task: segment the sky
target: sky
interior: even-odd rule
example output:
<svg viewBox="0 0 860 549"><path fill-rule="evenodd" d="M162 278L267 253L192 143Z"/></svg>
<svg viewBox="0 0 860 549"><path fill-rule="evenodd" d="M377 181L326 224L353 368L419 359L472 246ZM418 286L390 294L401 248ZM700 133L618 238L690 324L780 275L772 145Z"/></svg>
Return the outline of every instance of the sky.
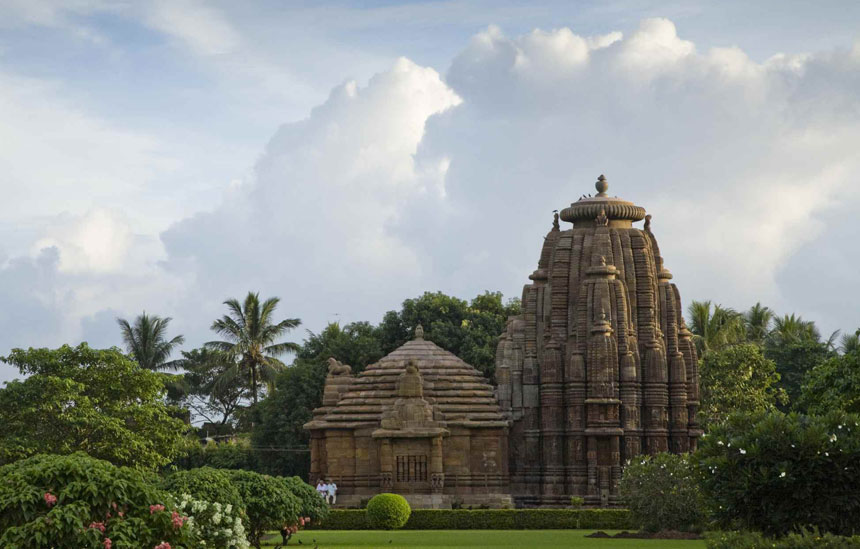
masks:
<svg viewBox="0 0 860 549"><path fill-rule="evenodd" d="M816 321L824 333L860 328L860 294L857 290L860 178L860 3L779 1L382 2L0 0L0 355L16 347L51 347L84 341L101 348L122 344L115 318L147 313L173 317L172 331L186 335L186 350L212 339L211 321L226 312L222 301L254 291L281 298L280 314L303 319L295 341L331 322L377 321L405 299L436 290L467 298L489 289L516 298L534 268L553 213L592 190L597 175L607 174L611 193L643 205L653 217L652 228L684 301L707 299L742 310L759 301L778 311ZM0 364L0 380L13 378L17 371Z"/></svg>

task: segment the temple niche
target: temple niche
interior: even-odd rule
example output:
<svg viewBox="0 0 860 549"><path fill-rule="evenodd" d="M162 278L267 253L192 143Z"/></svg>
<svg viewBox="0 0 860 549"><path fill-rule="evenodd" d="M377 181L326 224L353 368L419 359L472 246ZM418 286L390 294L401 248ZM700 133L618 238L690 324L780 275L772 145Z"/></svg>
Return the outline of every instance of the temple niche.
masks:
<svg viewBox="0 0 860 549"><path fill-rule="evenodd" d="M510 318L496 352L497 393L503 411L512 422L509 436L510 490L517 505L566 505L572 496L584 497L587 505L617 505L618 485L624 461L640 454L693 451L701 432L695 421L699 401L697 355L682 315L680 295L662 258L645 209L608 194L606 178L599 176L596 196L582 197L561 212L560 219L574 226L562 231L556 214L552 229L545 238L538 265L522 293L523 314ZM633 228L633 223L645 219L644 228Z"/></svg>
<svg viewBox="0 0 860 549"><path fill-rule="evenodd" d="M311 461L310 482L315 483L318 478L332 479L338 484L338 506L354 506L380 492L394 492L404 495L414 507L449 508L452 504L501 506L510 504L508 473L508 420L502 413L492 387L475 368L423 338L423 330L419 325L414 338L359 374L353 376L349 367L331 358L323 396L323 406L315 410L313 419L304 426L311 433Z"/></svg>

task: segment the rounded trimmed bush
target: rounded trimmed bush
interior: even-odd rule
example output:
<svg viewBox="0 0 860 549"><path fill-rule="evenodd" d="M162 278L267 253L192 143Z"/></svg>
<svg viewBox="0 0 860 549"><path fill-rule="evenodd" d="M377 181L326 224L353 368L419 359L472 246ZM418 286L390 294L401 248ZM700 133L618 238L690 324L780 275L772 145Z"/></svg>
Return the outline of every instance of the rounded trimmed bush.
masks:
<svg viewBox="0 0 860 549"><path fill-rule="evenodd" d="M368 522L372 528L378 529L391 530L402 528L408 520L411 514L411 508L406 499L397 494L383 493L375 496L367 503L366 514Z"/></svg>

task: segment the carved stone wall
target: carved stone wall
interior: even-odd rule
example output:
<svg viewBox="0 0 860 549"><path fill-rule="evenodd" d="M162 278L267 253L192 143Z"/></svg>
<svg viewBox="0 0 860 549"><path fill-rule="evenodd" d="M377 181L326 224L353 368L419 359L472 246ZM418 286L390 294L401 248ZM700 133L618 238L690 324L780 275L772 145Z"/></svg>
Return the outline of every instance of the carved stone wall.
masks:
<svg viewBox="0 0 860 549"><path fill-rule="evenodd" d="M617 487L624 461L642 453L693 451L701 432L694 421L698 406L698 373L696 352L683 318L679 292L665 267L645 209L607 194L608 185L601 175L595 197L584 197L561 212L561 220L573 223L573 227L562 231L556 216L542 248L538 266L523 291L522 314L509 320L496 352L496 375L501 408L512 421L509 439L511 487L515 499L523 505L564 505L572 495L584 497L589 505L612 505L618 502ZM642 230L632 224L645 218Z"/></svg>

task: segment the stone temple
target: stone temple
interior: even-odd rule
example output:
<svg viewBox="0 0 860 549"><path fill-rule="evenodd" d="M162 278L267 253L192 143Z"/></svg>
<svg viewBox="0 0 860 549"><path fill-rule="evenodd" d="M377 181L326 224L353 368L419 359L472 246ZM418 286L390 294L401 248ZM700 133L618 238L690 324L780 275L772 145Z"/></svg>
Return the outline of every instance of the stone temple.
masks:
<svg viewBox="0 0 860 549"><path fill-rule="evenodd" d="M424 339L420 325L413 339L353 377L350 367L331 359L323 397L323 406L315 410L313 419L304 426L311 434L311 483L320 478L331 478L338 484L338 505L355 506L379 492L402 493L414 507L449 508L454 504L501 506L511 504L508 482L508 419L502 413L493 388L477 370L449 352Z"/></svg>
<svg viewBox="0 0 860 549"><path fill-rule="evenodd" d="M684 321L679 293L666 269L644 208L607 194L608 184L602 175L597 182L597 196L582 197L560 213L561 220L574 225L561 231L558 213L543 243L538 266L523 291L521 315L510 318L496 350L496 390L473 367L424 338L420 325L413 339L355 376L349 367L331 359L322 405L305 426L311 433L311 483L322 477L338 482L338 505L353 506L379 492L401 492L415 507L449 507L455 503L470 505L565 506L573 495L583 497L587 505L609 506L619 504L617 487L625 461L639 454L693 451L701 431L695 421L698 405L698 374L696 350ZM645 219L642 229L632 225Z"/></svg>
<svg viewBox="0 0 860 549"><path fill-rule="evenodd" d="M602 175L596 185L598 195L581 198L561 211L561 219L574 225L564 231L559 227L557 214L551 231L545 237L537 269L529 277L532 282L524 287L522 314L510 319L497 349L496 366L497 391L503 412L513 421L509 432L511 492L518 505L557 505L569 502L571 496L581 496L589 506L618 504L617 486L624 462L637 455L669 451L679 453L694 450L701 431L695 421L699 402L697 357L691 334L684 322L679 292L663 262L651 225L651 218L642 207L607 194L608 184ZM643 229L633 227L633 223L645 219Z"/></svg>

